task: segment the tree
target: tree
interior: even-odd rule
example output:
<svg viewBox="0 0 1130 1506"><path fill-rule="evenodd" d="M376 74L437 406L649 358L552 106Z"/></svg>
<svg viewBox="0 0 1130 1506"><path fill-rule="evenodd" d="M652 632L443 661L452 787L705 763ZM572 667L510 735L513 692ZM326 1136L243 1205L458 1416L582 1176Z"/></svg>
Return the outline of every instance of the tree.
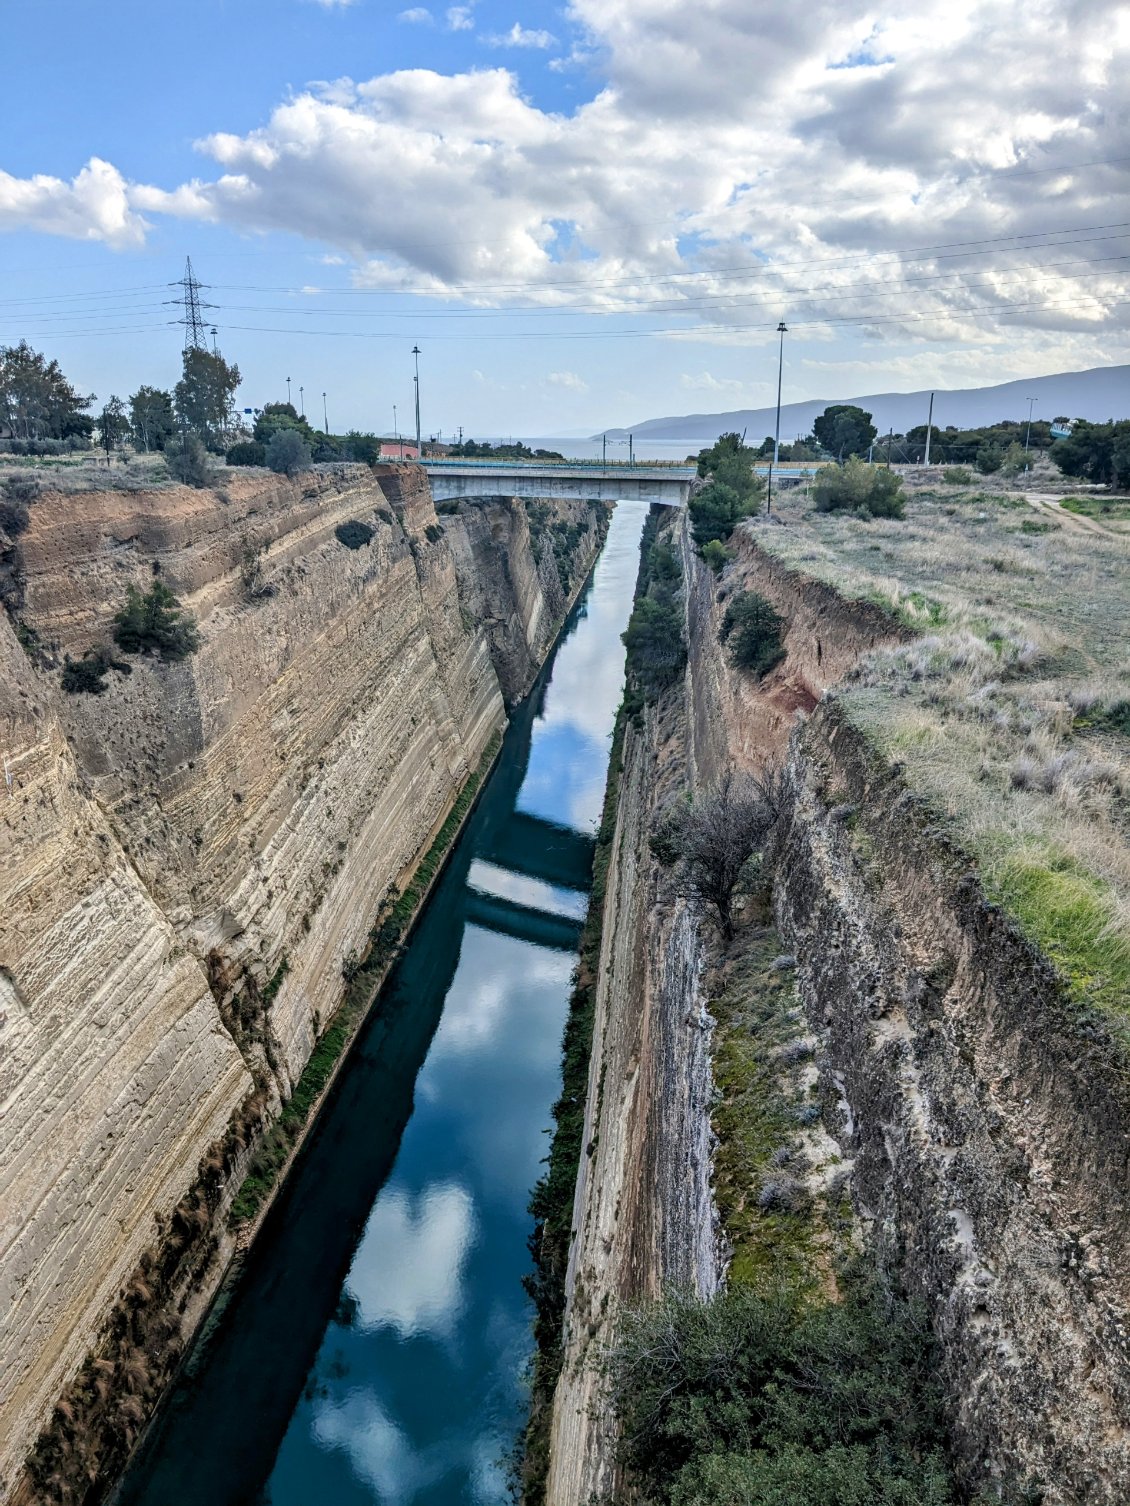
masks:
<svg viewBox="0 0 1130 1506"><path fill-rule="evenodd" d="M121 446L130 435L130 423L124 404L120 398L114 395L107 402L97 420L99 435L99 441L106 454L108 466L113 451Z"/></svg>
<svg viewBox="0 0 1130 1506"><path fill-rule="evenodd" d="M76 433L88 436L94 424L84 411L95 401L93 395L83 397L67 380L57 362L33 350L25 339L10 347L0 346L0 423L7 427L12 437L27 440L50 438L63 440Z"/></svg>
<svg viewBox="0 0 1130 1506"><path fill-rule="evenodd" d="M986 444L977 450L975 457L975 464L978 472L985 475L992 474L1000 470L1005 456L999 446L991 444Z"/></svg>
<svg viewBox="0 0 1130 1506"><path fill-rule="evenodd" d="M679 866L678 877L685 892L714 908L726 939L733 932L732 903L744 870L752 857L763 850L776 827L783 805L782 791L778 777L739 776L729 769L714 790L689 806L680 802L668 808L657 824L652 846L662 861L675 861Z"/></svg>
<svg viewBox="0 0 1130 1506"><path fill-rule="evenodd" d="M1112 484L1118 476L1118 484L1130 485L1130 469L1127 465L1127 449L1130 445L1130 420L1101 424L1078 420L1070 436L1054 443L1051 451L1052 459L1065 475L1087 479L1097 483Z"/></svg>
<svg viewBox="0 0 1130 1506"><path fill-rule="evenodd" d="M192 432L176 435L165 447L165 458L170 474L184 484L199 488L207 486L211 478L207 452L199 438Z"/></svg>
<svg viewBox="0 0 1130 1506"><path fill-rule="evenodd" d="M253 430L253 439L266 446L275 433L287 429L298 432L303 441L313 449L315 442L315 433L306 420L300 416L291 403L267 403L257 418Z"/></svg>
<svg viewBox="0 0 1130 1506"><path fill-rule="evenodd" d="M286 428L275 431L266 447L266 463L271 470L292 477L301 471L309 469L311 462L311 450L297 430Z"/></svg>
<svg viewBox="0 0 1130 1506"><path fill-rule="evenodd" d="M701 451L696 461L699 477L709 477L714 483L730 487L747 507L747 512L754 510L750 504L759 499L763 490L763 484L753 468L760 452L745 444L741 436L734 431L721 435L714 445Z"/></svg>
<svg viewBox="0 0 1130 1506"><path fill-rule="evenodd" d="M119 646L127 652L136 653L155 650L165 662L180 661L199 647L199 633L194 619L184 611L174 593L158 579L144 595L133 585L128 586L126 605L116 614L114 636Z"/></svg>
<svg viewBox="0 0 1130 1506"><path fill-rule="evenodd" d="M175 424L172 395L167 391L143 384L130 398L130 417L135 440L145 452L163 450L174 432Z"/></svg>
<svg viewBox="0 0 1130 1506"><path fill-rule="evenodd" d="M267 464L266 445L254 440L238 442L228 449L226 459L229 466L252 466L263 467Z"/></svg>
<svg viewBox="0 0 1130 1506"><path fill-rule="evenodd" d="M872 415L855 405L839 404L830 406L814 421L813 432L815 440L830 454L839 459L866 453L877 436L877 430L872 422Z"/></svg>
<svg viewBox="0 0 1130 1506"><path fill-rule="evenodd" d="M232 420L233 399L241 379L238 367L229 364L219 355L196 347L184 351L182 378L175 388L175 406L178 421L192 430L209 449L218 452L223 450L226 436Z"/></svg>
<svg viewBox="0 0 1130 1506"><path fill-rule="evenodd" d="M786 656L781 637L784 621L767 600L756 592L745 591L736 594L728 603L721 628L721 639L729 642L731 655L738 666L761 679Z"/></svg>
<svg viewBox="0 0 1130 1506"><path fill-rule="evenodd" d="M380 459L381 440L376 436L368 433L361 433L354 430L346 434L346 448L352 460L372 465Z"/></svg>
<svg viewBox="0 0 1130 1506"><path fill-rule="evenodd" d="M824 466L811 489L816 510L821 512L844 511L857 511L868 516L901 519L904 514L905 500L900 479L893 471L867 463L854 456L841 466Z"/></svg>

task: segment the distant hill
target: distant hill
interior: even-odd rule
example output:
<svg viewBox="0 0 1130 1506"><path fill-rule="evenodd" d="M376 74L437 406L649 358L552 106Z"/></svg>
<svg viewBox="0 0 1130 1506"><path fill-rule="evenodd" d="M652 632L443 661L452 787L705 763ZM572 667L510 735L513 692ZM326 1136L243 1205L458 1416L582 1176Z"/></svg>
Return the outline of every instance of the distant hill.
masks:
<svg viewBox="0 0 1130 1506"><path fill-rule="evenodd" d="M1130 417L1130 364L1052 375L981 388L935 391L934 424L967 428L1007 419L1026 419L1029 396L1038 398L1033 416L1047 420L1062 415L1100 421ZM814 419L833 402L853 403L871 412L881 435L892 429L898 434L926 422L930 390L838 397L784 404L781 411L782 442L810 433ZM607 430L608 439L623 439L631 432L636 439L685 441L689 444L710 443L721 433L746 430L748 442L757 443L774 431L775 407L657 418L627 428Z"/></svg>

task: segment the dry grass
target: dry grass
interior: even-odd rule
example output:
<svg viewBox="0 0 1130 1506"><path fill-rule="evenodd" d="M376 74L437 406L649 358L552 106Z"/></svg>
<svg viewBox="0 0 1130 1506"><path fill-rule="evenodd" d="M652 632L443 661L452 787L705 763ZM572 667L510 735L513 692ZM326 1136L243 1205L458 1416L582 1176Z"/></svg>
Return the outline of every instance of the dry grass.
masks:
<svg viewBox="0 0 1130 1506"><path fill-rule="evenodd" d="M799 499L785 501L782 528L755 524L757 542L795 568L830 583L843 595L880 604L920 635L908 643L869 654L843 688L844 707L943 814L980 867L987 888L1052 955L1078 998L1130 1014L1130 590L1130 539L1067 528L1048 531L1024 527L1047 517L1019 497L940 493L915 495L903 523L804 513Z"/></svg>
<svg viewBox="0 0 1130 1506"><path fill-rule="evenodd" d="M94 491L117 490L126 491L155 489L172 484L163 454L132 453L115 455L109 467L102 451L87 451L71 455L36 457L21 457L0 453L0 493L5 482L12 478L34 478L41 490L68 494Z"/></svg>

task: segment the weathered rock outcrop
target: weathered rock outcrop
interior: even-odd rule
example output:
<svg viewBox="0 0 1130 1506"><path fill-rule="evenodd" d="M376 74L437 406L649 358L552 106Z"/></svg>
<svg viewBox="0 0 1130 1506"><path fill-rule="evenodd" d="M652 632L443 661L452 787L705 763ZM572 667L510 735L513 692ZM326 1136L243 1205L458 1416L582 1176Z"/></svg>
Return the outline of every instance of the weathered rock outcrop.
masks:
<svg viewBox="0 0 1130 1506"><path fill-rule="evenodd" d="M412 869L505 716L496 667L544 654L565 602L538 592L539 568L517 517L509 541L514 600L497 591L498 628L489 635L466 606L483 588L473 575L481 559L438 520L423 475L409 466L315 472L295 483L263 473L231 479L222 491L103 492L38 498L10 569L6 599L46 648L32 661L0 614L0 1043L0 1207L0 1300L8 1316L0 1336L0 1499L12 1490L24 1455L84 1357L141 1254L197 1176L198 1165L255 1090L267 1112L287 1095L342 995L342 961L363 949L383 896ZM51 657L105 640L128 583L144 587L159 574L200 622L201 648L178 665L137 658L128 677L110 673L104 695L63 695ZM588 515L568 565L582 579L603 534ZM372 530L367 542L348 548L336 531L351 520ZM204 1284L218 1280L228 1247L221 1238ZM239 1180L242 1130L224 1168ZM217 1195L211 1213L220 1220L230 1198Z"/></svg>

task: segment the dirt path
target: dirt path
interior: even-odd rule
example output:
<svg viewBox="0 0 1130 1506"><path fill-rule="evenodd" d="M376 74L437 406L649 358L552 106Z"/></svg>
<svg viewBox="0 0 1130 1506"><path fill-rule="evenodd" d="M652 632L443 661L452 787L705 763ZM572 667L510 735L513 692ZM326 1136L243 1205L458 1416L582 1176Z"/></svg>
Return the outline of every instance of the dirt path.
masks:
<svg viewBox="0 0 1130 1506"><path fill-rule="evenodd" d="M1062 508L1058 497L1050 497L1037 493L1026 492L1022 494L1025 500L1038 511L1052 514L1058 522L1079 530L1094 532L1109 538L1117 532L1084 515L1071 512Z"/></svg>

